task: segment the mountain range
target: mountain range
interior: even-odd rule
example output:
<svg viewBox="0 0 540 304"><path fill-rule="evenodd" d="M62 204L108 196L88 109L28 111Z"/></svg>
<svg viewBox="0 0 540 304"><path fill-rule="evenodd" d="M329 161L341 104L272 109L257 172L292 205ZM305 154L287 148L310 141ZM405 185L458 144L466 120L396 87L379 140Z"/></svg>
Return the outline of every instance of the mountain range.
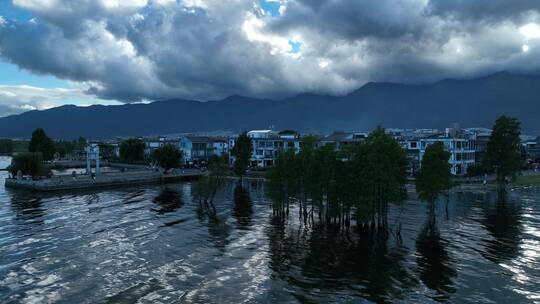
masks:
<svg viewBox="0 0 540 304"><path fill-rule="evenodd" d="M328 133L336 130L349 131L369 131L378 125L394 128L443 128L457 123L463 127L491 127L497 117L501 115L513 116L521 120L523 132L540 130L540 77L500 72L485 77L457 80L444 80L429 84L369 83L345 96L329 96L310 94L302 94L281 100L274 100L232 96L222 100L205 102L179 99L156 101L148 104L100 105L82 107L67 105L40 111L36 110L0 118L0 137L15 138L28 138L35 128L41 127L53 138L73 139L81 136L94 139L111 138L117 136L141 136L190 132L207 132L219 130L237 132L245 130L273 128L277 130L292 129L305 133Z"/></svg>

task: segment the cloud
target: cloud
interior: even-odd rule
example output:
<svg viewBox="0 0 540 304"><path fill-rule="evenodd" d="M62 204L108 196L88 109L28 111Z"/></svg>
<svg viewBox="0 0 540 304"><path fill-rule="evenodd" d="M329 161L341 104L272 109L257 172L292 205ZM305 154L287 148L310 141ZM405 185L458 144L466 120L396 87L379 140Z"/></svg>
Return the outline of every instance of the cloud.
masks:
<svg viewBox="0 0 540 304"><path fill-rule="evenodd" d="M10 86L0 85L0 116L5 116L19 113L31 110L42 110L62 105L68 103L80 105L103 104L115 104L115 102L98 99L89 95L84 91L80 89L63 89L59 88L47 89L24 85L18 86Z"/></svg>
<svg viewBox="0 0 540 304"><path fill-rule="evenodd" d="M502 70L537 73L540 66L540 61L534 60L540 53L540 38L536 34L540 22L538 1L466 0L391 0L369 1L339 0L278 0L280 15L274 17L264 12L256 0L95 0L14 0L14 4L35 16L31 23L0 19L0 57L34 73L51 75L79 83L83 91L99 98L129 102L173 98L216 99L235 94L274 98L305 92L344 94L370 81L426 82L449 77L472 77Z"/></svg>
<svg viewBox="0 0 540 304"><path fill-rule="evenodd" d="M476 22L482 21L486 21L498 23L502 20L519 20L528 17L529 14L537 14L540 10L540 2L536 0L476 0L472 1L468 0L429 0L428 12L432 14L455 18L459 20L464 20Z"/></svg>

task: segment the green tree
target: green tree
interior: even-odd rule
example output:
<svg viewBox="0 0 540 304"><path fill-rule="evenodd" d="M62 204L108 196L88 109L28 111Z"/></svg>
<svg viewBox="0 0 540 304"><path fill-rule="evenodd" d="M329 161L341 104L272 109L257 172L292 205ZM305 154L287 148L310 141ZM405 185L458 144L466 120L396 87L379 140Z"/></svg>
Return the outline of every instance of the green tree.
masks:
<svg viewBox="0 0 540 304"><path fill-rule="evenodd" d="M506 182L507 178L515 178L516 173L520 171L521 162L520 145L520 123L517 119L505 116L502 116L496 120L492 133L488 142L484 162L485 160L485 167L496 174L499 190L504 191L506 186Z"/></svg>
<svg viewBox="0 0 540 304"><path fill-rule="evenodd" d="M13 152L16 153L25 152L29 152L29 141L25 141L15 140L17 141L13 141Z"/></svg>
<svg viewBox="0 0 540 304"><path fill-rule="evenodd" d="M32 137L29 146L29 152L39 152L43 154L43 159L47 161L53 159L55 152L55 144L52 139L48 137L43 129L39 128L32 133Z"/></svg>
<svg viewBox="0 0 540 304"><path fill-rule="evenodd" d="M116 158L115 152L115 148L113 145L105 143L101 143L97 146L99 146L100 154L101 158L105 160L111 160Z"/></svg>
<svg viewBox="0 0 540 304"><path fill-rule="evenodd" d="M43 158L41 152L26 152L24 153L18 153L12 158L12 162L8 169L11 174L15 176L17 175L18 171L21 171L23 175L30 175L33 177L45 176L48 172L43 164Z"/></svg>
<svg viewBox="0 0 540 304"><path fill-rule="evenodd" d="M251 141L246 132L243 132L237 139L235 145L232 150L231 154L234 158L235 162L234 163L234 173L241 178L242 178L246 171L249 166L249 164L252 152L252 145Z"/></svg>
<svg viewBox="0 0 540 304"><path fill-rule="evenodd" d="M226 156L216 157L218 156L213 156L209 161L208 170L208 174L200 179L195 186L194 192L196 197L199 199L199 202L209 203L214 211L215 213L215 208L213 204L213 200L217 192L222 189L225 184L227 176L229 171L228 162L228 157Z"/></svg>
<svg viewBox="0 0 540 304"><path fill-rule="evenodd" d="M76 148L80 150L84 150L86 148L87 142L86 138L82 137L79 137L75 143L76 144Z"/></svg>
<svg viewBox="0 0 540 304"><path fill-rule="evenodd" d="M131 138L124 141L120 144L120 158L124 161L128 163L132 163L144 161L145 155L144 156L145 145L143 141L135 138Z"/></svg>
<svg viewBox="0 0 540 304"><path fill-rule="evenodd" d="M316 139L307 137L302 143L300 152L296 154L292 151L287 151L280 153L276 160L274 167L269 170L267 176L268 180L267 189L273 203L274 214L280 217L288 214L289 204L293 202L298 202L300 206L300 215L306 224L309 215L314 221L314 211L318 211L319 220L325 219L327 224L349 227L351 220L351 211L357 211L357 224L363 224L371 214L371 223L375 224L375 216L380 228L387 228L387 220L388 204L392 202L398 202L406 197L406 170L407 160L405 152L393 138L385 133L384 129L378 128L369 136L365 142L339 151L332 145L325 145L321 147L316 147ZM311 209L308 211L308 202L311 202Z"/></svg>
<svg viewBox="0 0 540 304"><path fill-rule="evenodd" d="M12 140L10 139L0 139L0 155L5 154L9 154L13 153L14 148L14 144Z"/></svg>
<svg viewBox="0 0 540 304"><path fill-rule="evenodd" d="M448 161L451 154L444 149L444 144L439 141L428 146L423 157L420 170L416 178L416 190L420 199L427 201L433 206L436 199L441 193L451 188L451 176L450 165Z"/></svg>
<svg viewBox="0 0 540 304"><path fill-rule="evenodd" d="M365 142L359 145L351 158L352 159L351 170L356 173L352 177L356 193L355 203L358 207L357 210L364 210L368 208L373 218L376 214L378 218L378 224L386 227L387 223L388 202L398 202L406 198L407 194L405 186L406 182L406 174L407 160L406 153L396 141L390 135L386 134L382 127L379 127L368 136Z"/></svg>
<svg viewBox="0 0 540 304"><path fill-rule="evenodd" d="M57 143L56 141L55 148L56 152L62 157L72 153L75 148L75 146L73 142L69 141L58 141Z"/></svg>
<svg viewBox="0 0 540 304"><path fill-rule="evenodd" d="M277 157L274 166L268 170L267 177L269 182L267 190L270 197L271 197L274 204L274 210L280 211L280 214L289 213L289 206L292 199L296 198L299 192L300 181L299 168L300 163L293 150L288 150L281 153Z"/></svg>
<svg viewBox="0 0 540 304"><path fill-rule="evenodd" d="M155 162L167 172L170 169L177 168L181 167L182 163L183 156L183 152L175 146L170 144L167 144L153 151L152 157Z"/></svg>

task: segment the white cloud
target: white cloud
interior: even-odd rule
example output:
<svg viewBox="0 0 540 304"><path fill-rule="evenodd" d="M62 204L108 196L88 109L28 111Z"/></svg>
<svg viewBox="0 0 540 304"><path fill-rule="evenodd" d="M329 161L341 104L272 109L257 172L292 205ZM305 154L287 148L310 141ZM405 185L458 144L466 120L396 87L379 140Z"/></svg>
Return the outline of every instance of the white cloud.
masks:
<svg viewBox="0 0 540 304"><path fill-rule="evenodd" d="M537 25L533 23L531 23L524 26L519 29L520 33L527 38L532 39L536 38L540 38L540 27Z"/></svg>
<svg viewBox="0 0 540 304"><path fill-rule="evenodd" d="M540 61L531 61L538 51L534 39L540 37L538 0L516 0L520 5L512 6L502 0L479 0L469 5L457 5L466 1L403 0L357 1L271 0L280 3L280 17L273 17L262 13L257 0L95 0L14 0L14 4L36 16L35 23L4 20L9 26L0 26L0 57L25 69L41 74L49 74L81 85L100 98L128 102L173 98L215 99L234 94L264 97L279 97L305 92L344 94L370 81L424 82L443 78L481 75L500 70L539 71ZM292 52L290 41L301 43L301 52ZM19 103L38 107L40 103ZM529 46L528 52L524 52L523 45Z"/></svg>
<svg viewBox="0 0 540 304"><path fill-rule="evenodd" d="M0 85L0 108L4 113L0 112L0 116L15 114L30 110L43 110L62 105L67 103L76 105L107 104L117 104L117 102L98 99L93 96L86 94L82 89L68 89L58 88L48 89L24 85L14 86Z"/></svg>

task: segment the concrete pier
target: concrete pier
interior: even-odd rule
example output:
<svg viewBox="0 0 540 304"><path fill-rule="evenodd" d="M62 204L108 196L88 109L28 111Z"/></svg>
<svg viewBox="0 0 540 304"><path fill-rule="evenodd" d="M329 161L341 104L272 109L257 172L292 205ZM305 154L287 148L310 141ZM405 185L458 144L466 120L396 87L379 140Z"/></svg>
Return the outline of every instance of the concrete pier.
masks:
<svg viewBox="0 0 540 304"><path fill-rule="evenodd" d="M186 169L184 170L179 170L166 174L157 171L147 170L128 171L124 172L106 173L97 176L93 178L89 175L77 175L74 177L70 175L60 176L54 176L51 178L37 180L13 179L5 179L5 186L10 188L37 191L56 191L82 189L88 189L123 186L130 186L143 184L164 183L198 179L206 173L193 169Z"/></svg>

